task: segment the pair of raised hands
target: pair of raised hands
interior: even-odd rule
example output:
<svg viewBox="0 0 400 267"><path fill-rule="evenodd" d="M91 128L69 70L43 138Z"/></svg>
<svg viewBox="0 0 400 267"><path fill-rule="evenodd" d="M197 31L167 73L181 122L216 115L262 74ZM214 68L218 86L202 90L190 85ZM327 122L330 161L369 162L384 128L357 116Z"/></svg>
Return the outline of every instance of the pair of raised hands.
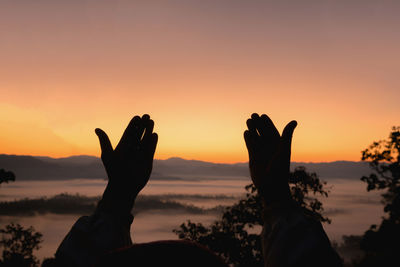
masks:
<svg viewBox="0 0 400 267"><path fill-rule="evenodd" d="M141 117L135 116L129 124L115 149L114 150L107 135L103 130L97 128L95 132L99 139L102 153L101 157L107 173L109 181L102 199L128 212L132 209L135 198L148 182L152 169L153 160L158 138L157 134L153 133L154 123L147 114ZM297 124L295 120L287 124L281 136L270 118L266 115L253 114L247 121L248 130L243 133L249 155L249 166L252 180L266 204L290 199L288 180L290 161L292 134Z"/></svg>

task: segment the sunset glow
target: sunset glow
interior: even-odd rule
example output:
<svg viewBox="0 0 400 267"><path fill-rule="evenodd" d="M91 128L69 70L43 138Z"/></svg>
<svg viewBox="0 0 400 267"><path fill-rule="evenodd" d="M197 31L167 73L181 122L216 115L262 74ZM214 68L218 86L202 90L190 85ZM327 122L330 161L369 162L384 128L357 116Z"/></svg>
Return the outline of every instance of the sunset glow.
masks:
<svg viewBox="0 0 400 267"><path fill-rule="evenodd" d="M155 130L160 136L155 158L179 157L217 162L247 162L247 154L243 138L246 120L253 112L266 113L271 117L280 131L293 118L299 123L294 135L292 160L297 161L309 161L360 160L361 151L373 141L386 138L392 126L400 124L400 49L400 3L386 4L376 1L367 1L361 6L355 1L316 1L303 4L299 1L283 4L274 4L257 1L114 1L27 1L1 1L0 9L0 154L42 155L60 157L83 154L100 156L99 147L94 130L97 126L107 132L115 146L132 115L149 113L155 122Z"/></svg>

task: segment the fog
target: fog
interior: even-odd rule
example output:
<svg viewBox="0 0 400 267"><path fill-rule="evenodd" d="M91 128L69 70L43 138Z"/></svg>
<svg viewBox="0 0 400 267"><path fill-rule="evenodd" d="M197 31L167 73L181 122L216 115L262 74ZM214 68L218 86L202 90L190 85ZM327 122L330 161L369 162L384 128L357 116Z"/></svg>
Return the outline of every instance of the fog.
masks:
<svg viewBox="0 0 400 267"><path fill-rule="evenodd" d="M325 210L325 215L332 219L332 224L324 224L324 228L331 239L340 242L342 235L361 234L368 229L371 224L378 224L383 213L383 206L379 203L380 197L376 192L367 193L365 184L359 181L339 179L329 179L328 184L330 191L329 197L322 199ZM244 186L251 182L247 180L240 180L177 181L150 181L149 185L143 190L142 195L166 201L174 201L186 205L193 205L200 208L209 209L219 205L229 205L233 203L245 194ZM141 210L135 216L131 231L133 242L145 242L164 239L178 239L172 230L189 219L193 221L208 224L215 220L221 215L217 212L194 213L187 209L172 210L167 205L152 207L147 210ZM100 196L107 182L100 180L78 179L73 181L41 182L35 181L29 182L17 181L13 183L2 185L0 192L0 201L8 201L16 199L52 196L61 193L66 193L93 196ZM0 227L12 222L16 222L26 227L32 226L44 235L41 249L35 253L40 259L52 256L60 243L73 224L82 215L76 214L45 214L33 216L0 216Z"/></svg>

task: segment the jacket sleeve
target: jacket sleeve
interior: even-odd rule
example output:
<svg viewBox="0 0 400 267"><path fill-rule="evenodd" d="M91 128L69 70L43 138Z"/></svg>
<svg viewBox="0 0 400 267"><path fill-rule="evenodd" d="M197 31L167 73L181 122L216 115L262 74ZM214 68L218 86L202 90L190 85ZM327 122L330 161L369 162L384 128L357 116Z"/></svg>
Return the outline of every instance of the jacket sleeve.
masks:
<svg viewBox="0 0 400 267"><path fill-rule="evenodd" d="M64 239L57 250L55 257L59 266L93 266L97 259L105 253L116 249L132 245L130 233L130 227L134 217L130 213L126 214L108 209L106 205L101 200L94 214L90 216L84 216L78 219Z"/></svg>
<svg viewBox="0 0 400 267"><path fill-rule="evenodd" d="M333 266L331 267L343 266L342 261L331 245L329 239L324 231L320 222L306 215L301 208L291 201L286 203L275 203L264 209L264 223L261 235L264 260L265 267L319 266Z"/></svg>

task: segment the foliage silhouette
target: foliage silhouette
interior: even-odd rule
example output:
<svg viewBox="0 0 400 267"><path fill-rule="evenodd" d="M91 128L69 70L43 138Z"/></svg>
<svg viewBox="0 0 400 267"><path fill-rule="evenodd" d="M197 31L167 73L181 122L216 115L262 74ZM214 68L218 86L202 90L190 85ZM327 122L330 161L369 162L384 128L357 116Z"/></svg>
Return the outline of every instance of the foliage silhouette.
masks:
<svg viewBox="0 0 400 267"><path fill-rule="evenodd" d="M353 266L358 263L363 256L364 256L364 252L360 249L360 243L362 239L362 235L343 235L342 237L342 241L343 242L339 243L335 241L332 242L332 246L341 256L344 260L344 266Z"/></svg>
<svg viewBox="0 0 400 267"><path fill-rule="evenodd" d="M0 202L0 215L27 216L32 216L52 213L53 214L63 214L84 215L93 213L96 207L96 203L100 200L100 196L94 197L90 197L77 194L73 195L64 193L48 198L49 197L33 198L34 199L26 198L12 201ZM135 202L135 206L133 209L133 214L137 214L144 211L155 210L161 210L182 211L193 214L218 213L224 210L225 206L219 206L211 208L201 208L188 204L183 204L181 200L186 200L188 195L139 195ZM198 199L229 199L228 197L220 196L199 196ZM197 198L197 195L192 198Z"/></svg>
<svg viewBox="0 0 400 267"><path fill-rule="evenodd" d="M180 239L186 239L194 241L206 246L222 257L229 263L235 266L263 266L263 261L261 247L261 241L258 233L261 228L263 223L262 216L262 203L261 198L257 193L255 186L253 184L246 186L247 193L246 197L235 204L227 208L223 214L221 219L216 221L209 226L205 226L200 223L194 223L190 221L181 224L179 228L172 230L178 235ZM312 216L319 221L330 223L330 219L323 216L323 206L316 196L328 197L329 190L326 187L326 182L322 182L318 177L316 173L308 173L304 167L298 167L290 174L289 181L291 194L294 201L308 214Z"/></svg>
<svg viewBox="0 0 400 267"><path fill-rule="evenodd" d="M3 183L8 183L10 181L15 181L15 176L13 172L9 171L5 171L4 169L0 169L0 184Z"/></svg>
<svg viewBox="0 0 400 267"><path fill-rule="evenodd" d="M357 263L358 266L398 266L398 255L400 251L400 152L400 127L393 127L388 139L374 142L366 149L362 153L362 161L369 161L370 166L374 172L368 176L361 177L361 180L367 183L367 191L376 190L382 190L386 191L382 195L382 202L384 205L384 211L388 215L383 217L380 226L373 225L364 234L360 244L361 249L365 252L365 257Z"/></svg>
<svg viewBox="0 0 400 267"><path fill-rule="evenodd" d="M26 267L33 267L38 266L39 262L33 254L33 250L37 250L41 247L39 245L42 241L42 235L40 232L36 232L32 226L26 229L19 224L10 223L0 230L1 237L0 242L0 247L3 247L2 255L2 259L0 259L0 267L9 267L13 266ZM15 181L15 176L13 172L0 169L0 184L4 182Z"/></svg>
<svg viewBox="0 0 400 267"><path fill-rule="evenodd" d="M11 223L4 228L0 230L1 237L0 244L3 248L3 252L2 254L3 258L0 262L0 266L19 266L23 267L27 266L31 267L38 266L39 261L37 259L33 254L33 250L37 250L41 247L39 245L42 241L42 234L36 231L32 226L26 229L20 225Z"/></svg>

